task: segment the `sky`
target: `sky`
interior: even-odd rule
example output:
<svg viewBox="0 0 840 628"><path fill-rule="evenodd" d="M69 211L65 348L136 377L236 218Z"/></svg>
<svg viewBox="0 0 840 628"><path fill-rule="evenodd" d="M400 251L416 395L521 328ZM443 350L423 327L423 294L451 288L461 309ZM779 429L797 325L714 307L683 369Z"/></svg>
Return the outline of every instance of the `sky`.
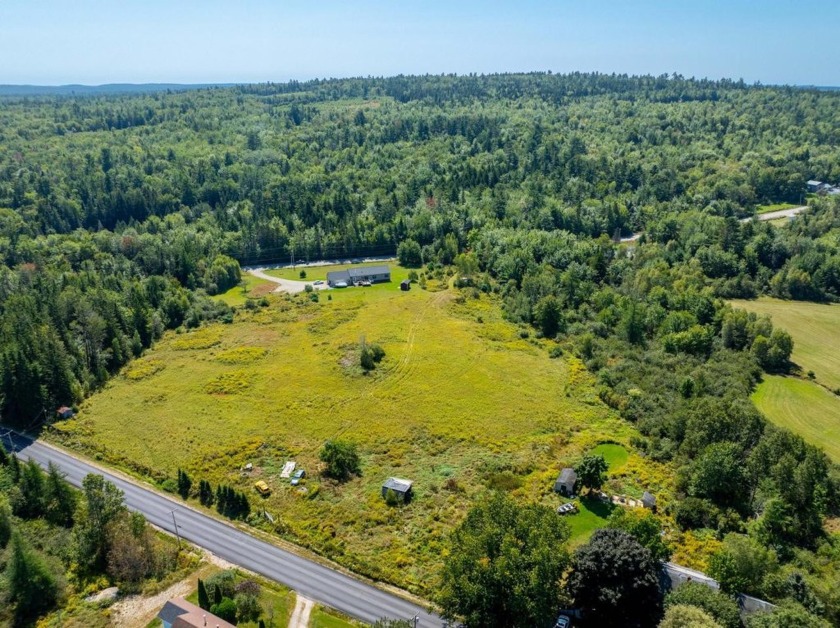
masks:
<svg viewBox="0 0 840 628"><path fill-rule="evenodd" d="M840 86L840 0L511 0L507 1L331 0L0 0L0 84L209 83L238 83L353 76L386 76L402 74L538 71L590 71L656 75L675 72L684 76L743 79L750 83Z"/></svg>

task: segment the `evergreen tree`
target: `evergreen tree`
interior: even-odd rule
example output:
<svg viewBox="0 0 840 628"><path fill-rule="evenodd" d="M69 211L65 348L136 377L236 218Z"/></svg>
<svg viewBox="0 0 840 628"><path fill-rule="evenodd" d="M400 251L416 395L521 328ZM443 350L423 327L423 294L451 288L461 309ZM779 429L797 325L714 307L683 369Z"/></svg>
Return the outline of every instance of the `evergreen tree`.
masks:
<svg viewBox="0 0 840 628"><path fill-rule="evenodd" d="M208 594L203 580L200 577L198 580L198 603L199 607L205 610L209 610L210 604Z"/></svg>
<svg viewBox="0 0 840 628"><path fill-rule="evenodd" d="M45 484L45 507L47 519L52 523L67 527L72 525L76 502L76 494L64 478L64 475L54 463L50 462Z"/></svg>
<svg viewBox="0 0 840 628"><path fill-rule="evenodd" d="M5 497L0 493L0 550L5 548L12 534L12 518L11 509Z"/></svg>
<svg viewBox="0 0 840 628"><path fill-rule="evenodd" d="M21 467L20 462L18 458L15 454L11 454L9 457L10 474L12 482L15 483L19 482L21 475Z"/></svg>
<svg viewBox="0 0 840 628"><path fill-rule="evenodd" d="M31 459L22 467L18 484L19 498L14 505L15 514L23 518L35 518L43 515L45 508L45 475L38 463Z"/></svg>
<svg viewBox="0 0 840 628"><path fill-rule="evenodd" d="M177 492L185 501L188 497L192 486L192 481L186 472L179 468L177 472Z"/></svg>
<svg viewBox="0 0 840 628"><path fill-rule="evenodd" d="M7 569L7 577L8 593L10 600L16 604L16 614L19 619L31 618L54 605L58 596L58 588L55 576L51 573L43 559L35 552L26 546L19 534L15 533L12 537L11 544L11 555Z"/></svg>

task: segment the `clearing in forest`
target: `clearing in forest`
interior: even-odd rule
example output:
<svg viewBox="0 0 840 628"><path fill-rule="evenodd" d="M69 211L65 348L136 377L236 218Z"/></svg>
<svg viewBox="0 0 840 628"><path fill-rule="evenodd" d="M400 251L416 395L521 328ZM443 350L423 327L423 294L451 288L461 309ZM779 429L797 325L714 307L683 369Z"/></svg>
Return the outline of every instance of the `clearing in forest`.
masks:
<svg viewBox="0 0 840 628"><path fill-rule="evenodd" d="M159 482L182 468L192 476L195 490L200 479L229 484L250 493L253 512L269 511L275 522L262 519L256 524L317 551L358 572L427 594L433 589L447 534L460 521L473 499L491 486L554 506L559 502L551 487L560 468L575 463L582 453L607 438L627 443L632 429L599 401L590 375L574 357L550 359L546 343L503 319L495 297L457 292L430 278L428 288L401 292L398 285L408 272L393 265L392 283L320 293L317 304L303 293L294 297L271 295L268 306L240 310L233 325L213 325L190 332L171 333L83 405L78 418L56 425L54 438ZM346 438L359 444L363 475L341 485L320 478L318 453L325 440ZM382 482L391 475L414 480L415 499L406 507L388 507L380 495ZM383 346L386 358L367 376L359 366L359 347L362 340ZM308 474L299 488L278 476L289 459ZM252 489L258 479L268 483L272 495L262 500ZM242 470L250 461L254 471Z"/></svg>

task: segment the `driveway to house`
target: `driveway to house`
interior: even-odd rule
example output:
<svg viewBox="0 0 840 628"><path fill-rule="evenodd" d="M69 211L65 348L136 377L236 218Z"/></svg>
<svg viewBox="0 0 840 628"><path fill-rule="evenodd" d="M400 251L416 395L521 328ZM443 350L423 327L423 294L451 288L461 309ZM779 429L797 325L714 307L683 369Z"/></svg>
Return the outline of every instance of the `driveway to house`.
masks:
<svg viewBox="0 0 840 628"><path fill-rule="evenodd" d="M328 289L330 287L325 283L318 285L314 285L313 282L290 280L272 276L264 272L266 268L248 268L247 272L261 279L269 281L279 285L272 292L277 292L298 293L304 291L307 285L311 285L314 290Z"/></svg>
<svg viewBox="0 0 840 628"><path fill-rule="evenodd" d="M315 285L310 281L301 281L285 279L269 275L265 271L269 269L280 269L314 267L330 265L352 265L356 264L395 261L395 256L382 256L380 257L372 257L337 260L324 260L306 263L288 264L281 264L269 266L247 266L242 269L261 279L278 284L273 292L299 293L305 290L306 285L312 285L313 289L318 290L330 289L327 284Z"/></svg>
<svg viewBox="0 0 840 628"><path fill-rule="evenodd" d="M761 221L769 221L784 218L791 218L807 210L809 206L799 206L792 208L760 214L741 219L740 222L745 223L749 222L754 219ZM620 238L620 243L625 244L631 244L637 241L642 236L644 232L637 232L627 237Z"/></svg>
<svg viewBox="0 0 840 628"><path fill-rule="evenodd" d="M807 210L809 206L799 206L787 209L759 214L752 217L741 219L741 222L748 222L754 218L760 221L768 221L783 218L791 218Z"/></svg>
<svg viewBox="0 0 840 628"><path fill-rule="evenodd" d="M150 523L172 534L178 533L180 537L205 549L225 560L285 585L306 597L370 624L383 617L410 620L417 616L419 628L440 628L444 625L441 618L396 592L389 592L338 569L283 549L249 534L239 528L194 509L180 500L170 498L121 474L107 471L73 453L8 430L2 434L3 444L24 459L31 459L46 467L50 461L58 466L71 484L80 487L84 477L90 473L101 475L124 493L126 506L131 510L142 513Z"/></svg>

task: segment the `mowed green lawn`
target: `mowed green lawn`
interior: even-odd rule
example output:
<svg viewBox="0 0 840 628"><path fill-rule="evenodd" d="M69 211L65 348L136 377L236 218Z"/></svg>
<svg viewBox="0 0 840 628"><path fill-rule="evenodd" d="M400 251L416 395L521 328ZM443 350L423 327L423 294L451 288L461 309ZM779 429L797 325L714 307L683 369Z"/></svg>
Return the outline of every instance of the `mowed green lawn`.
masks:
<svg viewBox="0 0 840 628"><path fill-rule="evenodd" d="M756 300L735 300L730 302L734 306L758 313L770 315L774 324L790 333L794 341L792 360L801 367L804 373L812 369L815 373L817 381L833 389L840 388L840 305L795 301L786 301L769 298L761 298Z"/></svg>
<svg viewBox="0 0 840 628"><path fill-rule="evenodd" d="M822 448L836 462L840 463L840 399L818 384L797 378L777 376L766 376L753 395L753 400L756 405L773 423L785 427L802 436L805 441Z"/></svg>
<svg viewBox="0 0 840 628"><path fill-rule="evenodd" d="M784 210L793 208L799 205L788 203L775 203L777 204L759 205L756 208L756 213L761 214Z"/></svg>
<svg viewBox="0 0 840 628"><path fill-rule="evenodd" d="M501 472L519 475L522 483L511 488L522 499L550 500L555 475L585 451L585 444L609 438L627 442L632 430L598 400L593 381L577 359L549 359L546 341L521 337L519 328L503 320L498 304L485 294L477 299L445 288L445 282L430 281L429 290L400 291L398 283L322 293L318 304L306 297L269 296L270 306L253 311L240 310L233 325L212 325L190 333L168 333L157 346L84 404L77 418L57 425L54 437L143 476L173 478L180 467L194 478L226 483L250 492L254 512L266 508L276 522L258 524L364 574L428 595L434 588L447 537L471 504ZM318 453L325 440L341 437L358 443L363 461L362 476L340 485L320 477ZM382 482L391 475L414 480L415 498L407 507L388 507L380 495ZM372 374L363 375L357 363L360 340L381 344L387 356ZM278 476L286 460L294 460L309 473L302 489L294 488ZM252 489L255 480L266 480L273 492L263 501ZM249 474L241 470L250 461L255 469Z"/></svg>

